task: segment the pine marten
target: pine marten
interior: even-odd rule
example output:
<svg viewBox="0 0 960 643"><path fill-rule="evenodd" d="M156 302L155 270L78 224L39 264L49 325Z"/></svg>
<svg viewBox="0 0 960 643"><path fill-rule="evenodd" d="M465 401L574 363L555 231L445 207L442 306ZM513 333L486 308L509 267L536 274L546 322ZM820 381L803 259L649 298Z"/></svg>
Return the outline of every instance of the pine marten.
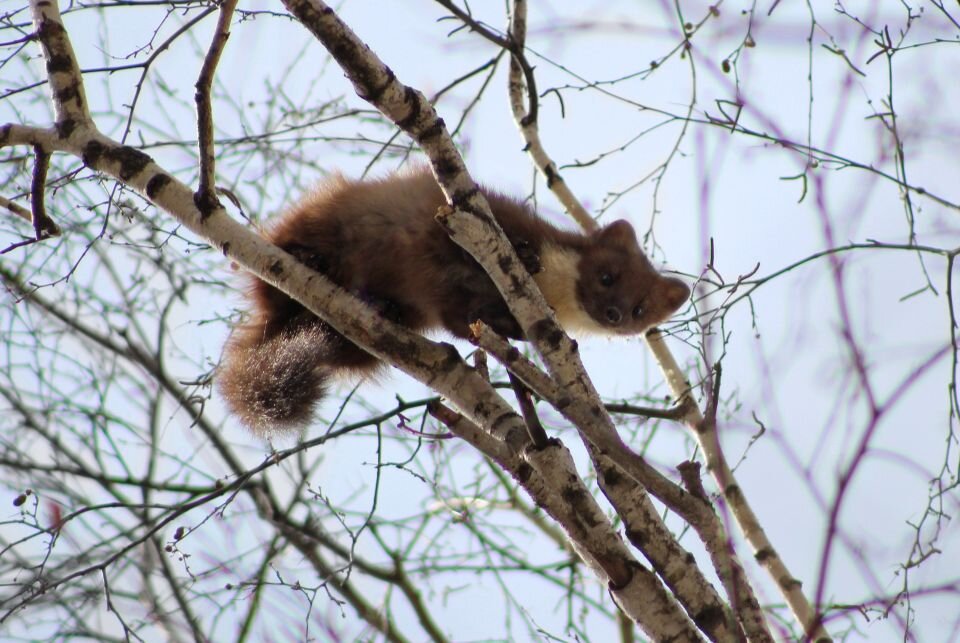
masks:
<svg viewBox="0 0 960 643"><path fill-rule="evenodd" d="M523 340L523 333L497 289L478 263L448 237L434 217L446 200L430 173L424 168L375 180L354 181L339 177L328 180L282 215L265 235L267 239L371 305L383 315L417 332L442 327L458 338L467 338L471 322L481 320L506 337ZM622 219L589 234L557 229L519 201L482 188L495 217L567 331L634 336L667 319L685 302L691 291L681 280L660 275L640 249L632 226ZM216 381L229 409L245 425L260 435L303 428L310 420L331 375L340 372L368 375L382 365L375 357L356 346L283 292L255 278L248 295L251 311L247 322L236 327L227 343Z"/></svg>

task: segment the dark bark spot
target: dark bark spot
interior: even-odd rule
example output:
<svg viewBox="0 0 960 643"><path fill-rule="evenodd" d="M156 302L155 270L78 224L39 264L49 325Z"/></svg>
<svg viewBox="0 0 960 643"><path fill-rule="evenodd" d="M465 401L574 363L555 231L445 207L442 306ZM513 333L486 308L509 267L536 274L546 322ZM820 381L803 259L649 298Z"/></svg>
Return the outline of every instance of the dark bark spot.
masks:
<svg viewBox="0 0 960 643"><path fill-rule="evenodd" d="M104 153L105 149L103 145L99 142L94 140L85 145L82 151L82 159L85 165L89 167L94 168Z"/></svg>
<svg viewBox="0 0 960 643"><path fill-rule="evenodd" d="M568 488L561 494L562 499L576 509L579 516L579 521L586 527L591 529L596 527L597 522L593 519L592 514L588 511L583 511L582 508L586 501L585 492L582 488Z"/></svg>
<svg viewBox="0 0 960 643"><path fill-rule="evenodd" d="M425 100L419 95L417 91L408 86L404 86L404 103L409 105L411 112L405 117L396 123L397 125L408 132L420 119L422 115L422 106L421 101ZM426 138L430 128L421 133L419 139L421 141ZM432 128L436 126L436 121L432 124Z"/></svg>
<svg viewBox="0 0 960 643"><path fill-rule="evenodd" d="M44 18L43 17L37 31L38 36L41 41L47 41L63 34L65 30L62 25L55 21ZM40 4L41 7L50 6L50 2L44 2Z"/></svg>
<svg viewBox="0 0 960 643"><path fill-rule="evenodd" d="M695 623L702 631L709 632L715 631L717 627L723 623L724 619L724 613L720 606L716 605L712 605L703 609L697 614L693 615L693 619Z"/></svg>
<svg viewBox="0 0 960 643"><path fill-rule="evenodd" d="M113 158L121 164L119 175L122 180L128 181L140 173L153 160L150 156L134 148L127 146L122 146L112 154Z"/></svg>
<svg viewBox="0 0 960 643"><path fill-rule="evenodd" d="M329 49L330 53L337 61L345 61L350 53L350 49L345 43L339 42Z"/></svg>
<svg viewBox="0 0 960 643"><path fill-rule="evenodd" d="M205 222L220 205L219 201L211 191L206 191L202 193L198 191L194 195L193 199L195 205L201 213L201 222Z"/></svg>
<svg viewBox="0 0 960 643"><path fill-rule="evenodd" d="M621 484L624 478L616 467L608 467L603 470L603 482L608 486L615 486Z"/></svg>
<svg viewBox="0 0 960 643"><path fill-rule="evenodd" d="M373 87L368 96L363 97L366 99L373 102L377 102L390 86L395 82L396 78L394 73L388 66L385 69L386 80L378 86Z"/></svg>
<svg viewBox="0 0 960 643"><path fill-rule="evenodd" d="M117 172L121 180L128 181L140 173L153 160L150 156L129 146L122 146L118 148L108 147L95 140L86 144L81 154L84 164L94 169L101 169L96 167L100 162L117 163L121 166Z"/></svg>
<svg viewBox="0 0 960 643"><path fill-rule="evenodd" d="M439 365L444 371L448 371L454 368L462 362L460 354L453 345L442 341L439 345L445 352L445 356L443 362Z"/></svg>
<svg viewBox="0 0 960 643"><path fill-rule="evenodd" d="M72 83L71 85L64 87L58 92L56 97L59 102L64 103L77 99L79 102L79 96L78 85Z"/></svg>
<svg viewBox="0 0 960 643"><path fill-rule="evenodd" d="M546 180L548 188L553 186L556 181L562 181L561 177L557 173L553 165L549 164L545 171L546 176Z"/></svg>
<svg viewBox="0 0 960 643"><path fill-rule="evenodd" d="M516 473L516 477L519 482L524 483L529 479L533 472L533 469L528 463L524 462L517 467Z"/></svg>
<svg viewBox="0 0 960 643"><path fill-rule="evenodd" d="M445 156L436 162L435 169L439 177L448 177L453 175L461 169L461 165L455 159Z"/></svg>
<svg viewBox="0 0 960 643"><path fill-rule="evenodd" d="M452 196L452 204L455 208L477 214L473 209L467 207L468 202L480 191L475 187L474 188L462 191L455 192Z"/></svg>
<svg viewBox="0 0 960 643"><path fill-rule="evenodd" d="M56 124L58 135L61 139L67 139L77 127L79 125L74 119L68 118Z"/></svg>
<svg viewBox="0 0 960 643"><path fill-rule="evenodd" d="M731 501L736 502L742 501L742 496L741 491L739 485L735 484L729 484L723 491L724 497Z"/></svg>
<svg viewBox="0 0 960 643"><path fill-rule="evenodd" d="M625 533L630 543L642 551L644 550L649 541L647 537L647 532L641 530L627 529ZM662 571L657 565L652 563L653 567L658 573Z"/></svg>
<svg viewBox="0 0 960 643"><path fill-rule="evenodd" d="M424 142L436 137L442 135L445 130L445 123L443 119L438 117L430 126L423 130L417 139L419 143L423 144ZM415 114L411 114L411 116L405 119L404 122L411 121L413 116L415 115L419 118L419 110L415 110Z"/></svg>
<svg viewBox="0 0 960 643"><path fill-rule="evenodd" d="M268 267L268 272L272 275L276 277L280 277L283 273L283 269L280 261L276 261Z"/></svg>
<svg viewBox="0 0 960 643"><path fill-rule="evenodd" d="M154 175L148 182L146 186L146 195L152 200L154 200L159 192L165 188L168 184L172 182L172 178L168 175L162 172Z"/></svg>
<svg viewBox="0 0 960 643"><path fill-rule="evenodd" d="M552 348L556 349L563 337L562 332L556 324L548 320L544 319L539 321L532 326L531 330L531 334L534 339L548 343Z"/></svg>
<svg viewBox="0 0 960 643"><path fill-rule="evenodd" d="M70 57L65 55L51 55L46 64L47 72L51 74L61 72L69 72L72 67L72 61Z"/></svg>
<svg viewBox="0 0 960 643"><path fill-rule="evenodd" d="M475 417L482 417L486 416L487 406L485 403L481 401L474 405L473 412Z"/></svg>
<svg viewBox="0 0 960 643"><path fill-rule="evenodd" d="M762 564L768 559L774 556L772 550L768 548L764 548L756 552L755 558L758 562Z"/></svg>
<svg viewBox="0 0 960 643"><path fill-rule="evenodd" d="M788 576L777 579L781 587L788 590L798 589L802 586L802 582L795 578Z"/></svg>

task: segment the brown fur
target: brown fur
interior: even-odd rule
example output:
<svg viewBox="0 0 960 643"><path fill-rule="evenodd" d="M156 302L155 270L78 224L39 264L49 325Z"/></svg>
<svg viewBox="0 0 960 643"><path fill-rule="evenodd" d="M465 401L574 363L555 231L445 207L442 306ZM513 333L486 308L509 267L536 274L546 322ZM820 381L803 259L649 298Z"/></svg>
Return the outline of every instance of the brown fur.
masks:
<svg viewBox="0 0 960 643"><path fill-rule="evenodd" d="M468 337L470 323L480 319L508 338L523 339L522 331L488 276L468 254L453 242L433 218L446 201L431 175L423 169L370 181L353 181L340 177L330 180L297 203L268 230L266 238L373 306L384 316L417 331L441 327L460 338ZM635 335L668 318L689 297L689 288L681 281L660 275L641 252L630 223L619 220L590 235L555 228L517 200L483 189L493 213L567 330ZM331 375L340 370L370 375L381 363L280 291L257 279L250 290L251 315L248 322L235 329L226 347L217 383L231 411L246 425L258 433L301 428L308 423Z"/></svg>

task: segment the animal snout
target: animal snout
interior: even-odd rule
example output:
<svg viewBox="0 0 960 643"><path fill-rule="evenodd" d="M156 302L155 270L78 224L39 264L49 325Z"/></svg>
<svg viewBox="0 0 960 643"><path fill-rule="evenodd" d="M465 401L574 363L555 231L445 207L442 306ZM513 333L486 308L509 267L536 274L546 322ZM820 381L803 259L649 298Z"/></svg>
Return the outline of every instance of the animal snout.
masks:
<svg viewBox="0 0 960 643"><path fill-rule="evenodd" d="M614 325L618 325L622 320L622 314L619 308L615 306L608 306L605 310L605 315L606 319L610 324Z"/></svg>

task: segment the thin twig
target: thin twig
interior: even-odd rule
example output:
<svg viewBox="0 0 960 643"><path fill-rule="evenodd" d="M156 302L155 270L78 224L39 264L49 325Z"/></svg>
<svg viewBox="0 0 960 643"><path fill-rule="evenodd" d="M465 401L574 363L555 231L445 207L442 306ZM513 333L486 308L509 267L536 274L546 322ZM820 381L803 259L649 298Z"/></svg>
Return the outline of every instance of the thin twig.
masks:
<svg viewBox="0 0 960 643"><path fill-rule="evenodd" d="M533 444L534 448L541 449L545 448L549 443L549 438L540 421L533 403L530 390L513 373L508 371L508 376L512 387L516 396L520 410Z"/></svg>
<svg viewBox="0 0 960 643"><path fill-rule="evenodd" d="M42 145L34 145L35 161L31 187L31 218L35 234L35 240L39 241L46 237L60 235L60 229L47 215L45 205L45 195L46 181L51 155Z"/></svg>
<svg viewBox="0 0 960 643"><path fill-rule="evenodd" d="M195 99L197 104L198 122L198 150L200 167L199 178L199 186L195 197L195 201L200 211L206 215L219 205L215 187L215 163L214 130L211 95L211 91L217 65L230 35L230 23L238 0L224 0L220 7L220 13L215 31L196 83Z"/></svg>

